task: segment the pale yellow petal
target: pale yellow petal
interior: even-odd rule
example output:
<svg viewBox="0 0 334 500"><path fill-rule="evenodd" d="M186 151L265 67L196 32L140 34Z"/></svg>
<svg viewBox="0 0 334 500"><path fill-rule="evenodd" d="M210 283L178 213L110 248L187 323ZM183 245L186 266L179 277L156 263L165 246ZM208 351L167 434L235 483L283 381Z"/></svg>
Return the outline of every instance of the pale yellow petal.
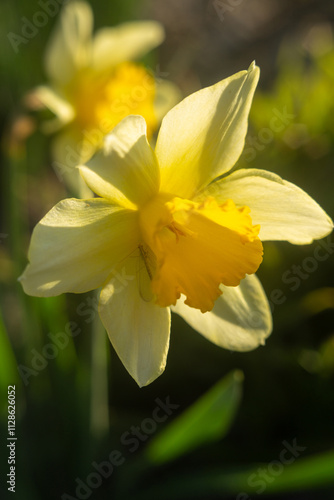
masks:
<svg viewBox="0 0 334 500"><path fill-rule="evenodd" d="M201 90L189 96L170 111L163 120L157 141L156 152L161 170L161 190L189 199L198 191L219 175L224 174L232 168L242 152L247 128L248 115L252 100L259 76L259 70L253 63L248 71L242 71L210 87Z"/></svg>
<svg viewBox="0 0 334 500"><path fill-rule="evenodd" d="M82 141L80 132L73 126L69 125L52 138L51 147L51 151L52 159L51 164L60 182L63 182L72 195L82 198L89 198L93 197L93 194L83 179L77 166L81 164L84 159L84 155L82 155ZM93 153L93 148L91 152Z"/></svg>
<svg viewBox="0 0 334 500"><path fill-rule="evenodd" d="M69 102L66 100L58 93L50 87L44 86L39 86L32 91L31 95L36 98L56 116L54 119L50 119L42 123L42 130L46 133L52 133L56 131L73 120L75 115L75 111Z"/></svg>
<svg viewBox="0 0 334 500"><path fill-rule="evenodd" d="M333 222L319 205L301 189L293 184L282 179L278 175L265 171L254 169L244 169L235 172L210 186L200 194L199 198L205 199L209 195L213 196L221 202L227 199L231 199L239 206L247 205L251 210L250 215L254 224L261 224L259 236L262 241L269 240L285 240L295 244L309 244L315 239L321 238L329 234L333 228Z"/></svg>
<svg viewBox="0 0 334 500"><path fill-rule="evenodd" d="M235 351L249 351L265 343L265 339L269 336L272 330L272 319L269 305L261 284L255 275L251 275L242 280L239 286L235 287L228 287L221 285L222 295L218 298L212 311L204 313L189 307L184 304L181 298L176 305L171 307L172 311L177 313L195 329L213 343L221 347Z"/></svg>
<svg viewBox="0 0 334 500"><path fill-rule="evenodd" d="M103 289L100 296L99 311L102 321L108 333L111 342L125 367L140 387L147 385L161 375L165 368L169 345L170 327L170 308L163 308L156 305L151 301L144 300L139 293L138 272L139 261L137 255L129 258L118 269L119 276L115 275Z"/></svg>
<svg viewBox="0 0 334 500"><path fill-rule="evenodd" d="M131 208L136 205L142 205L157 193L159 188L159 170L154 153L148 143L146 135L146 122L141 116L129 116L120 122L105 139L104 147L84 166L80 167L83 178L93 192L115 203Z"/></svg>
<svg viewBox="0 0 334 500"><path fill-rule="evenodd" d="M25 292L30 295L39 296L54 296L65 292L82 293L100 287L112 274L118 263L137 248L139 239L136 213L116 207L101 199L80 200L74 199L67 199L59 203L38 223L33 232L28 255L29 263L20 279Z"/></svg>
<svg viewBox="0 0 334 500"><path fill-rule="evenodd" d="M151 50L161 44L164 39L164 30L161 24L155 21L137 21L133 22L124 23L118 26L109 28L103 28L97 31L93 41L93 59L92 64L95 69L102 70L116 65L120 63L138 58L144 55Z"/></svg>
<svg viewBox="0 0 334 500"><path fill-rule="evenodd" d="M78 71L89 63L91 55L91 43L93 20L93 15L90 7L88 3L81 1L72 1L62 9L59 21L51 37L45 53L45 65L47 74L50 80L57 86L61 87L67 84Z"/></svg>

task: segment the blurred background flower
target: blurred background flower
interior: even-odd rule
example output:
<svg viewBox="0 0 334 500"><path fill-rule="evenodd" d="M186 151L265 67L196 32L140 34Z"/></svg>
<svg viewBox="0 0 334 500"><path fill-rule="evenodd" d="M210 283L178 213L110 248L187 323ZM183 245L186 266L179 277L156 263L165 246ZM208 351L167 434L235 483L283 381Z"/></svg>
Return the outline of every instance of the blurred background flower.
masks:
<svg viewBox="0 0 334 500"><path fill-rule="evenodd" d="M26 96L26 104L33 109L43 106L53 114L53 118L45 119L42 125L42 130L47 133L59 132L52 142L53 167L73 192L83 196L89 193L75 167L87 161L102 144L103 138L128 114L139 114L146 118L149 138L153 135L165 113L176 103L180 96L177 87L170 82L164 81L143 65L134 61L159 45L164 40L164 29L160 23L153 21L136 21L123 23L115 27L100 28L93 37L93 13L89 4L82 1L72 1L62 9L44 55L44 66L51 85L37 87Z"/></svg>
<svg viewBox="0 0 334 500"><path fill-rule="evenodd" d="M139 390L109 346L96 314L96 297L90 295L37 299L25 296L16 280L24 268L32 228L53 205L67 196L66 188L52 168L51 140L36 127L36 114L26 112L21 97L45 80L43 61L45 47L60 20L61 2L52 0L3 2L0 24L4 37L0 48L2 73L0 98L2 134L0 260L1 314L0 332L1 434L7 438L7 385L16 384L16 498L21 500L81 498L166 498L233 499L237 498L332 499L333 484L333 323L333 237L299 248L283 243L264 243L264 261L258 273L266 291L273 311L274 330L265 347L249 353L233 353L215 348L175 315L166 372L149 387ZM244 153L236 166L269 169L306 190L332 218L334 213L333 184L333 78L333 8L331 0L280 0L185 0L97 1L91 4L96 29L132 21L157 21L163 25L166 37L161 46L144 56L143 63L161 77L177 84L185 95L247 67L254 58L261 69L260 83L250 114L250 125ZM8 471L8 448L1 446L4 478ZM0 487L8 494L5 480Z"/></svg>

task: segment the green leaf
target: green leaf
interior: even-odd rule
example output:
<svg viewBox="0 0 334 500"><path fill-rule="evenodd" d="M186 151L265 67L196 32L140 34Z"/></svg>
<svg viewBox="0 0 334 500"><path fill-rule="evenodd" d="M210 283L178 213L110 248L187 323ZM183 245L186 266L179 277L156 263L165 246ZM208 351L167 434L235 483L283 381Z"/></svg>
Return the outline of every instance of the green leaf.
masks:
<svg viewBox="0 0 334 500"><path fill-rule="evenodd" d="M152 462L159 464L164 463L177 458L184 454L189 452L200 446L209 442L216 441L223 437L228 431L232 423L240 402L241 398L243 375L241 371L234 371L221 380L203 396L198 400L194 404L178 417L155 438L151 441L146 450L147 457Z"/></svg>
<svg viewBox="0 0 334 500"><path fill-rule="evenodd" d="M172 498L177 494L177 498L203 498L212 495L235 495L238 500L250 500L263 493L267 495L282 493L309 491L327 487L334 484L334 451L331 450L322 454L306 457L297 457L295 461L291 463L282 464L282 471L279 470L277 457L271 462L248 466L240 471L226 468L223 464L218 467L212 468L206 470L201 467L197 470L187 473L175 475L165 482L163 492L160 485L154 485L144 491L142 495L134 496L134 500L149 500L158 496L160 500Z"/></svg>
<svg viewBox="0 0 334 500"><path fill-rule="evenodd" d="M287 465L282 474L273 481L270 485L268 483L268 492L289 491L301 490L325 485L334 484L334 451L330 451L325 453L313 456L297 459L291 466Z"/></svg>

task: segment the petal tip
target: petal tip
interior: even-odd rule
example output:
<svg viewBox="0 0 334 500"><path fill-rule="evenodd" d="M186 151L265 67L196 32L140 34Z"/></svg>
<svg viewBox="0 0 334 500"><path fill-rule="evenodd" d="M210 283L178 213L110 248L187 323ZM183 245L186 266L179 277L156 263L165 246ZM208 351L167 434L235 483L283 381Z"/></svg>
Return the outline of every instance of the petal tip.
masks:
<svg viewBox="0 0 334 500"><path fill-rule="evenodd" d="M259 77L260 73L260 68L256 65L256 61L254 59L250 65L247 71L248 74L255 74L253 75Z"/></svg>
<svg viewBox="0 0 334 500"><path fill-rule="evenodd" d="M153 382L159 377L161 376L165 369L165 366L163 366L158 372L158 373L153 375L148 378L141 379L138 377L136 377L130 373L130 374L134 379L138 385L140 389L149 385Z"/></svg>
<svg viewBox="0 0 334 500"><path fill-rule="evenodd" d="M157 44L161 44L165 39L165 30L163 25L157 21L151 20L147 22L148 27L149 25L152 31L152 35L154 35Z"/></svg>

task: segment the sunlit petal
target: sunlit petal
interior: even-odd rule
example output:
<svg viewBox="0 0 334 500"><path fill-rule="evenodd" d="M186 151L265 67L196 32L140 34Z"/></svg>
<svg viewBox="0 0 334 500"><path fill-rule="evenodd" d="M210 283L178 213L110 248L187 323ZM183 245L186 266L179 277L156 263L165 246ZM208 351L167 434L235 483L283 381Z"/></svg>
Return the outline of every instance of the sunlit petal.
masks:
<svg viewBox="0 0 334 500"><path fill-rule="evenodd" d="M103 148L84 166L80 167L83 178L91 189L97 194L113 202L130 208L134 205L141 205L157 193L159 188L159 170L154 153L148 143L146 136L146 127L145 120L139 116L129 116L122 121L107 137Z"/></svg>
<svg viewBox="0 0 334 500"><path fill-rule="evenodd" d="M37 296L52 296L67 292L82 293L100 287L112 273L115 266L138 246L137 213L111 206L106 200L98 199L82 200L68 199L59 203L38 223L33 232L28 257L30 262L20 279L26 294Z"/></svg>
<svg viewBox="0 0 334 500"><path fill-rule="evenodd" d="M157 141L156 153L161 169L161 189L181 197L190 198L201 188L218 176L230 170L238 159L242 151L247 130L248 115L252 100L259 76L259 69L253 63L247 71L242 71L210 87L201 90L189 96L171 110L163 120Z"/></svg>
<svg viewBox="0 0 334 500"><path fill-rule="evenodd" d="M119 276L114 276L111 280L103 289L100 296L99 311L102 321L108 333L110 340L122 362L130 374L141 387L150 383L158 377L164 371L169 347L170 323L170 308L162 308L156 305L151 301L146 301L140 296L137 279L138 265L138 257L133 256L128 258L118 270Z"/></svg>
<svg viewBox="0 0 334 500"><path fill-rule="evenodd" d="M254 223L261 226L259 236L262 241L269 240L284 240L296 244L309 244L315 239L321 238L329 234L333 228L333 224L331 220L321 207L308 195L301 189L293 184L282 179L278 175L265 171L253 169L244 169L235 172L223 179L213 184L203 191L199 197L205 199L209 194L222 202L230 197L239 207L247 203L251 210L250 214Z"/></svg>

